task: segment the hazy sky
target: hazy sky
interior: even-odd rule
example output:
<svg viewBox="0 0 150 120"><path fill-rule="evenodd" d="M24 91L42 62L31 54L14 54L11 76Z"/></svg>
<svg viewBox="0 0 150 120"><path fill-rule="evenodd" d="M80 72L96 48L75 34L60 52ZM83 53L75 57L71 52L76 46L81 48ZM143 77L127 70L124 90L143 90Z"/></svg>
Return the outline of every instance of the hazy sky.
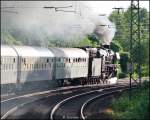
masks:
<svg viewBox="0 0 150 120"><path fill-rule="evenodd" d="M47 36L52 39L59 39L67 41L68 40L72 40L73 41L83 39L87 34L91 34L94 31L102 42L106 44L110 44L110 43L113 38L115 34L116 29L114 24L110 22L106 16L98 16L98 14L107 14L107 16L112 12L114 7L119 7L128 8L130 4L130 1L75 1L2 1L1 4L1 27L3 31L12 30L11 32L14 32L14 28L16 30L15 34L21 34L22 36L26 36L29 41L30 39L31 44L37 41L46 46L47 44ZM148 9L149 7L149 1L143 1L141 2L140 3L140 7L144 7ZM56 9L44 9L43 6L58 7L56 12ZM64 8L60 8L61 7L65 7L68 6L72 6L70 7ZM107 25L105 26L99 26L101 25ZM114 27L108 27L109 25ZM72 12L67 12L70 11Z"/></svg>
<svg viewBox="0 0 150 120"><path fill-rule="evenodd" d="M105 14L109 15L112 11L113 9L111 8L117 7L121 7L125 8L125 10L128 8L131 3L130 1L85 1L84 3L92 9L93 11L94 12L98 14ZM140 1L140 7L144 7L145 8L149 11L149 2L148 0L146 1Z"/></svg>
<svg viewBox="0 0 150 120"><path fill-rule="evenodd" d="M125 10L130 6L131 2L129 1L121 1L117 0L119 1L16 1L18 2L12 1L2 1L2 3L7 3L4 5L8 7L11 6L16 6L18 3L23 7L23 3L25 6L27 3L31 3L31 5L28 5L33 7L37 5L42 7L43 4L48 5L50 6L56 3L68 3L65 5L69 4L67 5L73 5L73 7L77 7L77 5L79 9L80 4L82 7L81 3L85 3L83 4L87 6L87 9L91 9L89 10L92 11L97 14L106 14L107 16L114 10L111 8L120 7L121 7L125 9ZM140 1L140 7L144 7L145 8L149 11L149 1L147 0L148 1L144 0L146 1ZM80 9L82 13L83 12L84 12L86 8L85 7L85 6ZM2 5L3 7L3 4Z"/></svg>

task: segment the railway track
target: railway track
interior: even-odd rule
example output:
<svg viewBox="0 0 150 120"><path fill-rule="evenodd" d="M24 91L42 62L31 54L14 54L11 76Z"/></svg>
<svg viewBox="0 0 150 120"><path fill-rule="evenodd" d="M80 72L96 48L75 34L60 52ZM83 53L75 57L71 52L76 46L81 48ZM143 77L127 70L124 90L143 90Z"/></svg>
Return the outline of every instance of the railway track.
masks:
<svg viewBox="0 0 150 120"><path fill-rule="evenodd" d="M111 102L111 101L115 95L124 91L129 90L129 88L121 88L119 89L118 89L107 92L104 93L93 97L84 102L84 103L81 108L80 111L81 119L85 120L86 119L92 119L92 117L93 115L95 119L96 115L99 116L100 114L101 113L102 113L106 106L107 107ZM132 88L137 88L135 87L134 87Z"/></svg>
<svg viewBox="0 0 150 120"><path fill-rule="evenodd" d="M5 119L6 118L15 111L22 109L23 107L27 105L28 106L29 104L29 106L35 105L35 109L37 104L38 106L38 102L42 104L49 104L49 106L52 106L56 103L55 102L70 96L80 93L101 88L103 89L104 88L113 86L115 85L106 85L102 86L98 85L88 85L86 86L75 87L68 89L61 89L54 91L50 91L34 94L25 95L16 97L1 101L1 119ZM47 101L48 99L48 103ZM50 108L52 107L48 107Z"/></svg>
<svg viewBox="0 0 150 120"><path fill-rule="evenodd" d="M90 98L101 94L105 91L111 91L111 88L117 89L118 84L120 86L118 87L128 86L128 82L121 82L115 85L98 85L100 84L91 85L79 86L62 89L54 90L25 95L12 98L1 101L1 119L25 119L23 118L30 119L46 119L64 118L74 118L79 118L81 117L80 112L80 110L85 101ZM73 107L74 106L78 107L72 111L71 110L69 107ZM64 115L58 113L67 113L68 110L70 115ZM67 108L67 109L63 109L63 108ZM79 101L81 102L76 102ZM66 105L68 106L63 106ZM73 113L74 115L71 114ZM71 117L69 116L72 115ZM72 101L73 99L73 103ZM74 114L73 112L74 110Z"/></svg>
<svg viewBox="0 0 150 120"><path fill-rule="evenodd" d="M86 103L85 105L87 99L90 99L91 101L91 98L99 97L103 97L107 95L113 94L121 91L127 89L128 86L118 86L120 87L116 86L118 87L112 87L103 89L95 90L89 92L83 93L73 96L67 98L55 105L55 106L52 110L50 115L50 119L82 119L80 118L84 119L83 110L83 104L85 107Z"/></svg>

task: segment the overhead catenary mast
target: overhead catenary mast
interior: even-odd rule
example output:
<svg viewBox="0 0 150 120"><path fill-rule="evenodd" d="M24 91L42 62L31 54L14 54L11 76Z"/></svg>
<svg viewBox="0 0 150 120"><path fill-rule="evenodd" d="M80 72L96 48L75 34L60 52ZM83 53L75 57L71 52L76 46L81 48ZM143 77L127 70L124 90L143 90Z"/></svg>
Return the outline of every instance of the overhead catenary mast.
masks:
<svg viewBox="0 0 150 120"><path fill-rule="evenodd" d="M134 80L134 81L139 80L139 85L141 88L141 45L140 34L141 36L140 31L140 17L139 13L140 9L139 4L139 0L131 0L131 5L130 18L131 16L130 23L130 70L129 68L130 72L129 70L130 74L129 72L130 76L130 90L129 99L131 99L131 86L132 88L131 83L132 85L131 81ZM138 69L138 77L137 79L133 78L133 74L135 71L135 63L137 63L138 67L137 65ZM135 54L137 54L138 52L138 59L135 60ZM135 50L136 49L132 48L136 46L138 48Z"/></svg>

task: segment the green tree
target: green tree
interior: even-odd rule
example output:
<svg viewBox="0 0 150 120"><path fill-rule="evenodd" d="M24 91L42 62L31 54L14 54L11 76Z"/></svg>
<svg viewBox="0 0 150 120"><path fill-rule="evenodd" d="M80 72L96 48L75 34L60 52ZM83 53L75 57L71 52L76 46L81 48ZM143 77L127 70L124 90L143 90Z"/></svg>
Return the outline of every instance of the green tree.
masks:
<svg viewBox="0 0 150 120"><path fill-rule="evenodd" d="M122 12L118 15L118 14L116 10L111 13L109 17L110 20L115 23L117 31L117 32L114 38L114 42L116 43L116 41L122 46L123 50L124 51L129 52L130 42L130 10L131 9L130 6L127 10ZM142 68L149 70L149 30L149 15L148 11L144 8L141 8L140 11L140 24L141 24L140 28L141 32L140 31L141 39L141 58ZM135 52L134 58L134 62L136 63L138 59L138 54L139 54L137 45L135 44L134 44L133 48ZM144 67L148 66L147 67L147 68ZM133 29L135 29L134 27Z"/></svg>
<svg viewBox="0 0 150 120"><path fill-rule="evenodd" d="M1 44L12 45L22 45L22 42L21 41L17 41L12 35L7 32L1 32Z"/></svg>
<svg viewBox="0 0 150 120"><path fill-rule="evenodd" d="M123 50L123 49L119 42L117 41L112 41L110 45L110 49L111 49L115 52L119 52Z"/></svg>

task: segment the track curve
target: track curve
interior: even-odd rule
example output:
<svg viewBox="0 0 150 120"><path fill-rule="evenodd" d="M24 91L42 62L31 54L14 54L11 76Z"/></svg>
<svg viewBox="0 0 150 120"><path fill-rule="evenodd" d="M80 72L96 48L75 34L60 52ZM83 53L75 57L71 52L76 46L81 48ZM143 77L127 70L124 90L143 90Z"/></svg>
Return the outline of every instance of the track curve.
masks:
<svg viewBox="0 0 150 120"><path fill-rule="evenodd" d="M43 110L44 109L46 110L46 114L48 112L50 112L51 108L60 100L64 99L70 96L74 95L87 91L99 88L103 88L113 86L111 85L102 86L98 85L95 85L95 87L93 86L86 86L75 89L75 88L71 90L70 89L66 90L63 91L63 90L58 91L54 94L50 93L44 94L44 95L40 97L38 96L40 98L33 100L33 99L27 102L19 102L19 105L14 105L7 111L3 114L2 115L1 119L10 118L10 119L13 118L15 119L15 117L16 117L21 119L22 117L20 118L20 115L26 114L26 115L23 116L26 116L28 114L26 113L31 113L26 111L29 110L29 111L33 110L36 114L37 111L35 109L37 108L43 115L41 116L44 116L45 115L45 111L44 113L39 109L42 109L38 106L41 104L41 106L44 106ZM17 117L14 113L16 113L16 111L23 110L21 109L25 109L22 114L20 114L20 111L18 115L17 113ZM35 118L37 117L33 115L32 117L32 115L28 117L31 118L34 116L34 118ZM8 105L12 102L11 99L8 103ZM41 117L42 120L44 118L42 117ZM6 106L4 105L3 105L4 107ZM33 108L34 108L35 108L34 111ZM37 118L38 120L39 118L39 117ZM45 118L46 118L48 117L43 117ZM48 116L47 114L46 116ZM46 105L48 106L45 106ZM30 107L31 106L33 107Z"/></svg>
<svg viewBox="0 0 150 120"><path fill-rule="evenodd" d="M107 88L103 89L99 89L84 93L73 96L67 98L55 105L55 106L52 110L50 115L50 119L79 119L81 118L79 112L82 105L86 100L92 97L98 96L99 95L103 95L103 93L114 90L123 89L127 87L128 86L120 86L118 87L119 86L115 87Z"/></svg>

